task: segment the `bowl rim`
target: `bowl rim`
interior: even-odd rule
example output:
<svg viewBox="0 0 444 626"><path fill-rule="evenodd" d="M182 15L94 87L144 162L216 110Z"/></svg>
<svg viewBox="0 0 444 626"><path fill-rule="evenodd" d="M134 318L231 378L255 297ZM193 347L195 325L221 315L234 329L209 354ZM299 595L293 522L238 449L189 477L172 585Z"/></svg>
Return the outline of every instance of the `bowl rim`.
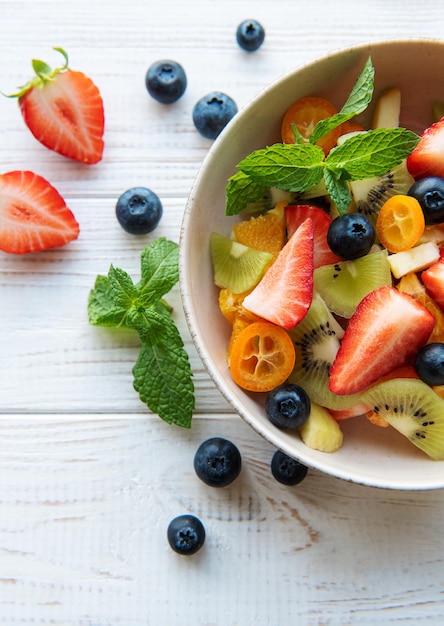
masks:
<svg viewBox="0 0 444 626"><path fill-rule="evenodd" d="M277 86L283 80L291 80L294 75L319 63L346 53L359 53L374 47L390 46L394 44L411 46L427 44L440 46L444 49L444 40L435 38L407 37L370 41L350 46L333 49L321 56L299 65L279 76L253 96L237 113L210 147L200 166L191 188L185 207L180 228L179 243L179 286L185 318L195 349L205 369L221 394L234 411L239 416L259 435L271 444L286 453L295 456L281 439L281 433L272 431L265 433L238 401L221 385L218 372L199 332L196 315L190 300L190 291L188 287L188 269L186 261L188 234L187 226L191 216L195 195L208 168L218 152L220 145L237 124L242 124L244 117L255 104ZM407 481L397 480L396 484L392 484L385 478L368 477L364 471L353 476L339 467L326 468L323 462L310 456L313 451L309 449L310 458L306 458L303 454L297 456L300 461L321 472L345 481L370 487L383 488L403 491L436 490L444 487L444 476L424 485L424 481L412 482L411 478Z"/></svg>

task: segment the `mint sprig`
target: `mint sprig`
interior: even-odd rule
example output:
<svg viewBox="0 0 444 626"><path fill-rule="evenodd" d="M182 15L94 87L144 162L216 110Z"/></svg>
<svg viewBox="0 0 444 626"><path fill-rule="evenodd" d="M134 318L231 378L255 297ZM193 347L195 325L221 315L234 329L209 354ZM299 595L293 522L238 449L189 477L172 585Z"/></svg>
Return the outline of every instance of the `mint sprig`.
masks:
<svg viewBox="0 0 444 626"><path fill-rule="evenodd" d="M295 144L286 144L278 143L253 152L240 162L237 167L239 171L229 179L226 194L226 215L237 215L253 200L259 199L269 187L273 187L293 192L303 193L323 181L327 190L339 213L343 215L348 209L352 198L347 181L364 179L386 174L389 170L400 164L412 151L420 139L418 135L404 128L382 129L371 130L348 137L342 144L332 149L326 158L321 147L314 145L320 138L340 124L363 112L371 101L374 87L374 69L370 57L365 64L346 102L338 114L318 122L308 142L301 143L295 138ZM249 190L248 194L243 190Z"/></svg>
<svg viewBox="0 0 444 626"><path fill-rule="evenodd" d="M329 132L341 124L364 112L371 101L373 95L374 85L374 79L375 71L369 56L346 102L337 114L318 122L310 137L310 143L315 143Z"/></svg>
<svg viewBox="0 0 444 626"><path fill-rule="evenodd" d="M150 409L166 422L190 428L194 405L194 388L189 360L182 339L171 315L171 308L163 298L178 281L178 244L160 237L143 250L141 256L141 277L139 282L135 284L127 272L111 265L107 276L97 275L94 287L89 294L88 305L88 319L91 324L96 326L128 328L137 332L141 341L141 347L138 359L132 370L134 387L140 398Z"/></svg>

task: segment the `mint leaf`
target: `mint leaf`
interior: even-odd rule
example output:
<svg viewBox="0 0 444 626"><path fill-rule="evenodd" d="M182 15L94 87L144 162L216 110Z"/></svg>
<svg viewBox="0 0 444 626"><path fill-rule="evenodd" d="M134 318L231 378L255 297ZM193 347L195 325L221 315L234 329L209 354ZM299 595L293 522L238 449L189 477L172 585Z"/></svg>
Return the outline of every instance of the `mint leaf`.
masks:
<svg viewBox="0 0 444 626"><path fill-rule="evenodd" d="M226 216L238 215L247 205L263 198L268 189L268 186L254 181L244 172L238 172L230 178L226 190Z"/></svg>
<svg viewBox="0 0 444 626"><path fill-rule="evenodd" d="M374 68L370 57L369 57L362 70L346 102L340 111L335 115L318 122L310 138L310 143L315 143L326 134L341 124L350 119L363 112L371 101L373 95L374 83Z"/></svg>
<svg viewBox="0 0 444 626"><path fill-rule="evenodd" d="M157 301L173 287L177 282L179 278L178 263L178 244L163 238L159 238L143 250L141 256L141 279L137 286L139 294L145 304Z"/></svg>
<svg viewBox="0 0 444 626"><path fill-rule="evenodd" d="M88 320L93 325L111 327L123 327L137 331L142 342L139 357L133 369L134 386L140 397L150 409L167 422L187 427L191 425L192 414L194 407L194 389L188 356L178 330L171 316L171 308L162 296L168 292L178 282L178 245L163 238L159 238L141 252L141 279L136 285L125 271L111 266L107 277L98 275L88 298Z"/></svg>
<svg viewBox="0 0 444 626"><path fill-rule="evenodd" d="M132 328L138 332L142 342L151 342L152 338L163 337L167 331L165 317L166 308L162 305L157 303L146 307L139 304L131 308L127 313L127 326Z"/></svg>
<svg viewBox="0 0 444 626"><path fill-rule="evenodd" d="M189 428L194 407L194 389L191 377L192 376L189 361L180 336L171 318L165 317L165 334L159 337L152 337L151 340L143 343L137 362L133 368L134 388L139 394L141 401L145 403L166 422Z"/></svg>
<svg viewBox="0 0 444 626"><path fill-rule="evenodd" d="M324 180L327 192L330 196L340 215L344 214L347 210L351 201L351 195L349 187L346 180L341 177L340 173L330 169L325 169L324 174Z"/></svg>
<svg viewBox="0 0 444 626"><path fill-rule="evenodd" d="M337 170L342 170L348 174L351 179L358 180L382 175L403 161L408 156L419 141L419 137L414 133L402 128L385 129L380 128L360 133L347 139L342 145L336 147L330 152L325 161L325 166L330 169Z"/></svg>
<svg viewBox="0 0 444 626"><path fill-rule="evenodd" d="M239 163L237 167L253 180L269 187L277 187L284 190L303 192L318 183L322 178L323 173L322 164L325 155L320 147L307 143L303 145L297 144L275 144L267 148L256 150Z"/></svg>
<svg viewBox="0 0 444 626"><path fill-rule="evenodd" d="M121 307L116 307L113 298L113 292L111 288L109 278L105 276L99 275L96 279L94 289L90 291L88 302L88 315L89 323L93 325L109 327L117 327L126 326L126 309Z"/></svg>
<svg viewBox="0 0 444 626"><path fill-rule="evenodd" d="M137 298L137 291L129 275L121 269L111 266L108 274L109 284L112 295L112 299L116 308L128 310Z"/></svg>

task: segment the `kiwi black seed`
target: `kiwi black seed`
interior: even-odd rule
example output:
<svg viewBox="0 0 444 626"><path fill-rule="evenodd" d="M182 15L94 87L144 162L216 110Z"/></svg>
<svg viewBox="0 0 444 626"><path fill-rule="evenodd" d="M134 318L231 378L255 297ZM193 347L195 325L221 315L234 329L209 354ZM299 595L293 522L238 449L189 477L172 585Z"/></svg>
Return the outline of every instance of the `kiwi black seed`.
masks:
<svg viewBox="0 0 444 626"><path fill-rule="evenodd" d="M393 427L434 460L444 460L444 400L424 382L416 379L403 378L399 379L394 378L375 385L365 392L362 397L362 401L367 404Z"/></svg>
<svg viewBox="0 0 444 626"><path fill-rule="evenodd" d="M322 298L316 293L310 308L305 318L289 332L295 347L296 357L294 370L290 376L289 381L302 387L307 393L312 401L327 408L338 410L349 408L359 403L359 394L340 396L332 393L328 387L329 372L339 347L339 341L344 332L342 328L330 312Z"/></svg>
<svg viewBox="0 0 444 626"><path fill-rule="evenodd" d="M381 207L385 203L387 199L397 194L407 194L408 191L414 180L408 171L404 161L390 171L383 175L364 180L354 181L350 182L351 191L356 205L356 210L366 216L375 224Z"/></svg>

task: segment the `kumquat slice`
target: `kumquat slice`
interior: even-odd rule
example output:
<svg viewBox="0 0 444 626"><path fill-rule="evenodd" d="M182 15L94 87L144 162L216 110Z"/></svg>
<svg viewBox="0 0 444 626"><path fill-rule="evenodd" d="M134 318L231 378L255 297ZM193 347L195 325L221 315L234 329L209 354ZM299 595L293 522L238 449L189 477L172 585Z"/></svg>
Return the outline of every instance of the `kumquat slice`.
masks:
<svg viewBox="0 0 444 626"><path fill-rule="evenodd" d="M382 245L390 252L394 253L406 251L413 247L424 233L425 225L425 221L423 212L419 203L415 198L407 195L397 194L388 199L381 208L376 223L376 231Z"/></svg>
<svg viewBox="0 0 444 626"><path fill-rule="evenodd" d="M282 328L266 321L261 321L250 324L239 333L231 346L230 363L229 363L231 374L235 383L245 390L259 392L268 392L286 381L293 369L295 361L295 351L293 343L287 332Z"/></svg>
<svg viewBox="0 0 444 626"><path fill-rule="evenodd" d="M334 115L338 112L335 106L328 100L324 98L316 96L307 96L297 100L289 107L284 116L281 127L281 136L283 143L295 143L295 135L293 129L293 124L304 139L308 140L318 122ZM320 139L316 144L322 148L326 156L337 143L337 140L341 133L341 129L337 127Z"/></svg>

